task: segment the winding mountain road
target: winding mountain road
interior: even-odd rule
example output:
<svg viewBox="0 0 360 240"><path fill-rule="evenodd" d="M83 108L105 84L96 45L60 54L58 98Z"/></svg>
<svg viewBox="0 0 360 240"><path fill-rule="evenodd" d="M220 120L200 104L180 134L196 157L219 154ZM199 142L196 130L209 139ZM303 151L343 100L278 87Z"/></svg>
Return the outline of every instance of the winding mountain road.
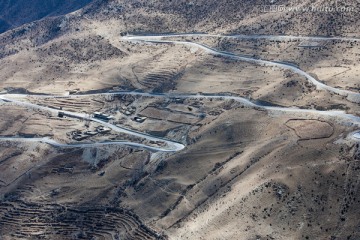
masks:
<svg viewBox="0 0 360 240"><path fill-rule="evenodd" d="M54 114L58 114L59 110L13 99L14 98L28 97L37 98L77 98L87 96L95 97L98 96L109 96L128 95L144 97L178 98L183 99L208 99L229 100L233 100L238 102L245 106L250 108L272 112L291 113L305 115L311 114L334 118L340 123L350 126L360 127L360 117L341 111L321 111L310 109L306 109L266 106L257 104L245 98L234 96L206 94L192 94L170 93L149 93L129 91L123 91L119 92L112 92L89 94L63 96L41 95L34 95L14 94L0 95L0 100L28 108L37 109L50 112ZM47 143L53 146L60 147L92 147L104 145L125 145L142 148L155 151L172 152L180 151L185 147L183 144L165 139L156 137L143 133L111 124L92 117L88 114L78 113L60 110L68 116L80 119L93 121L110 128L115 131L157 142L165 143L164 147L156 147L143 144L120 141L85 144L61 144L47 138L36 138L35 141L40 142ZM33 141L27 138L13 138L13 141ZM10 141L11 138L0 138L0 140L6 141ZM354 137L359 136L354 134Z"/></svg>
<svg viewBox="0 0 360 240"><path fill-rule="evenodd" d="M186 148L183 144L166 139L153 136L130 129L120 127L93 117L89 114L58 110L24 101L20 101L15 99L28 97L37 98L76 98L84 96L128 95L148 97L178 98L187 99L209 99L232 100L236 101L250 108L260 109L272 112L294 113L301 114L312 114L330 117L337 119L340 123L352 126L360 127L360 117L349 114L343 111L321 111L309 109L290 108L280 107L266 106L252 102L245 98L234 96L215 94L197 94L175 93L149 93L130 91L119 91L115 92L61 96L57 95L15 94L0 93L0 101L3 104L13 104L24 107L48 112L57 115L60 111L64 113L69 117L96 122L117 132L134 136L151 141L160 142L164 146L158 147L133 142L123 141L71 144L63 144L48 138L19 138L15 137L11 138L7 137L0 138L0 141L33 142L45 143L55 147L68 148L83 148L110 145L124 145L142 148L153 151L172 152L176 152ZM333 37L328 38L324 37L279 36L241 35L224 36L220 35L196 34L170 34L166 35L126 36L121 39L125 41L130 41L150 43L173 44L177 44L201 48L207 53L253 63L265 66L273 66L290 70L304 77L313 84L320 90L325 90L345 97L352 102L360 103L360 93L340 89L332 87L320 82L307 73L296 67L287 63L252 58L245 56L236 55L230 52L220 51L205 45L192 42L182 41L162 40L163 38L192 36L201 37L214 37L252 39L290 40L295 39L330 40L355 41L360 41L360 39ZM360 141L360 132L354 132L353 138Z"/></svg>
<svg viewBox="0 0 360 240"><path fill-rule="evenodd" d="M152 93L132 91L117 91L115 92L110 92L87 94L63 96L59 95L38 95L34 94L30 95L20 94L10 94L4 95L14 98L28 97L37 98L69 98L90 97L111 96L132 95L130 96L151 97L170 98L189 99L207 99L230 100L236 101L249 108L261 109L273 112L308 114L312 114L333 117L345 120L344 122L360 126L360 117L338 110L322 111L311 109L303 109L291 107L283 107L267 106L255 103L246 98L235 96L215 94L197 94L175 93ZM93 118L86 117L86 114L79 114L71 112L63 111L69 115L74 115L74 117L82 118L97 122L107 127L113 127L112 124ZM117 127L119 132L130 134L137 133L137 137L142 137L145 135L150 138L149 140L157 141L160 138L155 138L148 135L124 128ZM51 110L55 112L59 110L38 106L42 109ZM5 97L0 95L0 99L6 99ZM26 102L20 101L16 101L23 104ZM31 104L31 106L37 106L39 105Z"/></svg>
<svg viewBox="0 0 360 240"><path fill-rule="evenodd" d="M340 89L332 87L320 82L309 74L298 68L288 63L272 61L260 59L256 59L251 57L238 55L228 52L224 51L220 51L206 45L198 43L185 41L163 40L157 40L170 36L159 35L157 36L125 36L121 39L125 41L130 41L150 43L174 44L183 45L194 47L197 47L212 55L222 56L233 59L252 63L264 66L278 67L283 69L287 69L292 71L304 77L311 83L316 86L317 90L324 90L343 96L347 97L348 100L355 103L360 103L360 93L354 92L347 90ZM201 34L195 35L183 34L179 34L175 35L169 35L173 37L200 36L204 37L206 36L229 37L236 37L241 35L230 36L212 35ZM312 39L312 36L307 38Z"/></svg>
<svg viewBox="0 0 360 240"><path fill-rule="evenodd" d="M51 113L51 114L58 115L59 112L63 112L65 114L69 117L85 120L96 122L115 131L116 132L123 133L144 139L151 141L157 141L161 142L165 144L165 146L161 148L157 148L152 146L141 144L134 143L132 146L144 147L157 149L159 151L161 150L165 152L174 152L182 150L185 146L183 144L173 141L161 138L156 137L143 133L139 132L112 124L93 117L89 114L70 112L71 111L58 110L48 107L42 106L35 104L27 102L16 100L12 98L6 97L6 95L0 95L0 100L5 102L32 109L35 109ZM49 144L54 145L55 142L52 142L48 140L44 141ZM116 144L130 145L120 141ZM19 140L19 138L15 138L15 140ZM9 138L6 139L8 142Z"/></svg>
<svg viewBox="0 0 360 240"><path fill-rule="evenodd" d="M262 39L274 41L281 41L288 40L286 41L299 40L305 40L322 41L326 40L341 41L345 41L349 42L360 41L360 38L342 37L335 37L313 36L305 36L283 35L243 35L241 34L229 35L213 34L201 33L170 33L168 34L150 35L134 36L128 36L131 37L140 37L143 39L159 39L175 37L213 37L222 38L245 39ZM125 36L124 38L129 37Z"/></svg>

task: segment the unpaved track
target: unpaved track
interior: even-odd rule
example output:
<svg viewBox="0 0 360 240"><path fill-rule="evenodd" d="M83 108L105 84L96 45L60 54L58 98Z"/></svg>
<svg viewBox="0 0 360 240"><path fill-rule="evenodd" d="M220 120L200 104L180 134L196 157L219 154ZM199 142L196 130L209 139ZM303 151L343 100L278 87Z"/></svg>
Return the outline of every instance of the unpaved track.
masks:
<svg viewBox="0 0 360 240"><path fill-rule="evenodd" d="M154 39L154 38L158 39L176 37L212 37L223 38L246 39L264 39L274 41L280 40L282 41L303 40L324 41L328 40L339 41L345 41L349 42L360 41L360 38L342 37L334 37L312 36L304 36L282 35L240 35L242 34L236 35L225 35L217 34L195 33L177 33L173 34L169 34L153 35L133 36L130 35L129 37L140 37L143 39Z"/></svg>
<svg viewBox="0 0 360 240"><path fill-rule="evenodd" d="M128 91L123 91L121 92L111 92L91 94L73 95L66 96L38 95L9 94L5 95L0 95L0 100L11 103L28 108L37 109L50 112L54 114L58 114L59 110L54 109L18 100L14 100L14 98L24 98L28 97L37 98L77 98L87 96L95 97L96 96L114 96L129 95L141 97L181 98L182 99L207 99L232 100L236 101L247 107L267 111L273 113L285 113L307 115L315 115L333 118L343 125L360 127L360 117L349 114L343 111L321 111L310 109L289 108L266 106L256 104L245 98L235 96L219 95L215 95L211 94L207 95L201 94L161 93L148 93ZM147 140L165 143L165 147L156 147L143 144L135 143L124 141L104 142L84 144L61 144L53 140L46 138L0 138L0 140L5 141L34 142L40 142L49 144L56 147L64 147L79 148L94 147L108 145L124 145L142 148L154 151L171 152L181 151L185 147L183 144L165 139L156 137L143 133L137 132L133 130L119 127L92 117L88 114L71 112L60 110L68 115L69 116L76 118L93 121L110 128L117 132L125 133L131 135L147 139ZM360 135L354 135L353 139L357 140L360 139Z"/></svg>
<svg viewBox="0 0 360 240"><path fill-rule="evenodd" d="M351 91L335 88L322 83L307 73L296 67L287 63L271 61L236 55L232 53L218 50L202 44L192 42L161 40L168 37L184 37L188 36L250 39L289 40L299 39L306 40L330 40L353 41L360 41L360 39L354 38L328 37L314 37L292 36L238 35L227 36L202 34L168 34L166 35L128 36L120 38L125 41L130 41L150 43L173 44L177 44L197 47L210 54L217 55L266 66L273 66L290 70L304 77L313 84L320 90L325 90L342 96L346 96L349 101L360 103L360 94ZM165 93L161 94L123 91L124 92L110 92L93 94L73 95L66 96L13 94L4 94L0 95L0 101L7 102L28 108L36 109L49 112L57 115L60 110L54 109L23 101L16 100L13 98L23 98L27 97L42 98L75 98L83 96L127 95L150 97L155 97L196 99L207 98L227 100L233 100L239 102L245 106L252 108L261 109L271 112L298 113L299 114L314 114L336 118L340 123L352 126L360 127L360 117L354 115L348 114L343 111L320 111L309 109L288 108L280 107L265 106L254 103L245 98L240 97L223 95L183 94ZM35 138L31 139L23 138L0 138L0 140L7 141L24 141L41 142L49 144L56 147L78 147L82 148L106 145L125 145L144 148L156 151L174 152L182 150L185 146L183 144L165 139L156 137L143 133L111 124L92 117L88 114L78 113L61 110L68 116L75 118L96 122L115 131L158 142L165 143L165 147L155 147L142 144L123 141L111 142L104 142L84 144L61 144L53 140L46 138ZM353 134L353 139L360 139L360 133L358 132Z"/></svg>
<svg viewBox="0 0 360 240"><path fill-rule="evenodd" d="M215 36L225 38L233 37L234 38L239 38L239 35L229 36L214 35L198 34L191 35L187 34L178 34L176 35L168 35L146 36L127 36L120 38L124 41L129 41L151 43L173 44L184 45L188 46L197 47L212 55L222 56L233 59L252 63L264 66L278 67L283 69L287 69L293 71L293 72L305 77L309 82L316 86L317 90L325 90L339 95L344 96L351 102L360 103L360 93L350 91L336 88L332 87L320 82L309 74L298 68L288 63L282 62L278 62L253 58L246 56L242 56L238 55L228 52L224 51L220 51L203 44L192 42L184 41L160 40L167 37L181 37L192 36L211 37ZM311 37L307 37L307 39L342 39L340 38L331 38ZM262 36L263 39L267 37L272 38L276 36ZM284 38L286 36L280 36Z"/></svg>
<svg viewBox="0 0 360 240"><path fill-rule="evenodd" d="M4 95L0 95L0 100L13 104L24 107L32 109L36 109L47 112L50 112L51 114L58 115L59 112L63 112L68 116L74 118L96 122L117 132L126 134L142 138L151 141L158 141L165 144L165 146L161 148L157 148L158 151L173 152L180 151L185 147L183 144L169 140L152 136L144 133L139 132L129 129L117 126L112 124L92 117L88 114L71 112L62 110L58 110L51 108L34 104L32 103L16 100L12 98L7 97ZM116 142L120 145L124 145L125 142ZM148 148L153 148L153 146L148 146ZM142 147L147 145L141 144ZM132 146L136 146L135 142Z"/></svg>
<svg viewBox="0 0 360 240"><path fill-rule="evenodd" d="M336 110L326 111L322 111L311 109L288 108L284 107L280 107L266 106L258 104L252 102L248 99L242 97L225 95L217 94L197 94L175 93L151 93L131 91L119 91L115 92L110 92L89 94L73 95L66 96L56 95L39 95L9 94L2 96L0 94L0 99L6 96L13 98L24 98L28 97L37 98L75 98L84 97L115 96L128 95L142 97L152 97L169 98L192 99L208 99L229 100L233 100L238 102L245 106L250 108L261 109L271 112L296 113L303 114L313 114L323 116L327 116L336 118L345 123L354 124L352 125L360 126L360 117L350 114L348 114L344 111ZM94 119L98 122L100 120ZM103 120L99 122L104 123Z"/></svg>
<svg viewBox="0 0 360 240"><path fill-rule="evenodd" d="M49 138L43 137L45 138L27 138L7 137L0 137L0 141L18 142L33 143L45 143L50 145L54 147L65 148L91 148L104 146L121 145L146 149L152 151L173 152L173 150L169 150L165 148L148 146L143 144L126 141L114 141L89 143L69 144L63 144L55 141L55 140Z"/></svg>

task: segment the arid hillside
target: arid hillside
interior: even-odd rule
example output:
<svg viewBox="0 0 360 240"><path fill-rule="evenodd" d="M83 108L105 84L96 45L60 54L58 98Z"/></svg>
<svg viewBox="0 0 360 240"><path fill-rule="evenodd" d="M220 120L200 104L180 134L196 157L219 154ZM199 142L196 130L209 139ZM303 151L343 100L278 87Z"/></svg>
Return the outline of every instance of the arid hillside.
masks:
<svg viewBox="0 0 360 240"><path fill-rule="evenodd" d="M48 0L44 1L40 0L31 1L23 0L0 0L0 33L7 31L7 30L21 26L23 24L32 22L41 19L45 17L52 17L66 14L72 12L81 8L92 1L90 0Z"/></svg>
<svg viewBox="0 0 360 240"><path fill-rule="evenodd" d="M139 32L216 32L224 33L261 34L328 35L344 35L352 36L356 35L359 18L360 3L354 0L344 2L319 0L313 1L308 0L304 1L292 0L287 1L281 0L277 1L265 0L246 1L224 0L219 1L209 0L190 1L186 0L170 1L110 0L95 0L78 12L77 17L71 18L74 23L73 30L77 27L79 22L85 22L91 20L100 20L104 23L110 24L112 20L117 20L116 28L132 33ZM60 1L24 2L26 7L20 8L22 1L2 1L0 5L3 12L0 16L5 25L15 26L48 16L55 16L80 8L91 1ZM41 27L50 21L55 29L62 22L44 18L43 23L37 23L35 28L39 28L39 33L46 34ZM20 29L13 33L17 37L16 33L24 31ZM59 32L64 32L67 28L61 28ZM23 29L29 30L25 25Z"/></svg>
<svg viewBox="0 0 360 240"><path fill-rule="evenodd" d="M231 239L250 240L281 239L306 239L359 240L360 166L360 42L359 1L342 2L321 0L290 1L182 0L96 0L92 1L52 1L41 10L41 2L0 1L6 9L0 16L0 61L0 239L99 239L103 240L134 239L208 240ZM324 12L320 7L332 7L351 9L347 11ZM173 35L169 33L207 33L212 35ZM299 9L318 6L317 11Z"/></svg>

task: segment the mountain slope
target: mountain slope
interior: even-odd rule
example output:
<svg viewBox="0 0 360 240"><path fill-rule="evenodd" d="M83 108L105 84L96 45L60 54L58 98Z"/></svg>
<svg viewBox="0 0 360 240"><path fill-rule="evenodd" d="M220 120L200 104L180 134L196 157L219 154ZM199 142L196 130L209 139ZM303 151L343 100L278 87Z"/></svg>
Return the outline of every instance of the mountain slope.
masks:
<svg viewBox="0 0 360 240"><path fill-rule="evenodd" d="M26 23L41 19L45 17L63 15L81 8L87 4L92 1L90 0L36 0L32 1L16 0L1 0L0 3L0 21L0 33L4 32L9 29L14 28Z"/></svg>
<svg viewBox="0 0 360 240"><path fill-rule="evenodd" d="M103 239L140 239L166 237L172 239L359 239L360 153L359 143L346 137L358 128L353 123L316 113L282 112L247 107L235 101L200 98L182 99L125 95L114 97L93 95L76 97L27 99L39 105L89 114L98 111L116 116L113 124L184 143L186 149L175 153L153 153L145 150L110 146L85 149L53 149L45 145L16 145L0 142L0 171L4 173L0 181L0 214L6 221L0 229L0 233L14 240L13 232L27 238L37 234L39 238L58 234L58 239L81 239L96 237ZM263 6L275 4L291 7L336 5L336 1L314 0L294 1L240 0L149 0L95 0L75 12L63 15L87 3L69 1L52 1L45 9L48 13L39 10L41 2L6 1L14 7L2 6L14 14L13 21L3 17L3 30L22 23L15 21L16 8L22 9L21 4L33 6L16 16L27 13L33 17L54 16L24 25L0 34L0 90L54 94L94 93L112 90L159 92L229 94L245 97L261 104L315 110L342 110L355 115L360 112L360 105L349 102L341 96L317 89L303 77L290 71L208 54L200 49L177 44L150 44L124 41L120 35L177 32L202 32L228 34L323 35L359 36L359 11L339 13L309 12L262 12ZM301 40L252 40L194 37L175 39L203 43L219 50L266 60L292 63L327 84L342 88L360 89L357 79L360 71L359 42L330 41L321 49L300 48ZM49 116L41 112L13 106L3 101L1 108L0 135L13 136L49 135L53 138L71 142L73 133L89 131L98 125L65 117ZM110 133L91 140L126 139L130 136ZM340 4L358 9L360 3L349 1ZM146 116L145 123L134 121L136 116Z"/></svg>

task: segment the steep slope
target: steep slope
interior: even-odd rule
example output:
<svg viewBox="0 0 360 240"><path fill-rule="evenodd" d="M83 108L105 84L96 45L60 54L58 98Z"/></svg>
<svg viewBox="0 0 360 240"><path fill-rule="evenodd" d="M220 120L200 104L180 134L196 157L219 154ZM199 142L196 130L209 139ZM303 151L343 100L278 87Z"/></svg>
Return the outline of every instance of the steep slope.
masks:
<svg viewBox="0 0 360 240"><path fill-rule="evenodd" d="M57 235L58 239L80 239L95 237L102 239L157 239L161 238L182 239L359 239L359 159L360 154L359 143L345 137L357 128L353 123L313 113L287 113L247 107L231 100L201 99L153 99L149 97L140 98L124 95L118 98L100 98L94 95L87 99L32 100L39 104L89 113L100 111L116 116L116 124L185 143L187 148L173 154L155 153L139 149L116 147L81 149L55 149L43 144L28 144L0 143L0 169L4 176L0 180L0 216L5 219L0 235L16 238L49 237ZM296 1L176 0L97 0L70 14L60 15L71 6L52 1L60 7L51 16L0 34L0 89L57 94L76 92L99 92L111 89L122 90L142 90L147 92L230 93L256 100L260 103L311 109L341 109L353 114L360 112L360 106L347 101L341 96L318 90L301 76L288 71L210 55L199 49L181 45L133 43L121 40L120 35L173 32L193 32L259 34L331 35L359 36L359 13L357 0L339 4L356 9L350 12L292 11L263 12L265 5L283 5L287 7L318 6L334 6L336 1L315 0ZM190 41L202 42L220 50L273 60L290 61L310 73L312 67L325 71L338 88L353 87L346 81L351 77L358 80L358 45L347 42L332 42L322 49L299 49L299 41L231 41L194 38ZM51 116L25 108L17 108L1 104L0 134L12 136L19 133L33 135L48 133L47 126L53 126L54 138L70 136L77 129L87 129L88 122ZM350 69L341 79L336 71L328 71L320 67ZM148 117L144 123L134 121L135 114ZM103 140L109 140L114 135L103 135ZM327 81L319 71L320 81Z"/></svg>
<svg viewBox="0 0 360 240"><path fill-rule="evenodd" d="M44 0L46 1L38 0L33 1L15 0L1 0L0 3L0 21L0 33L4 32L9 29L17 27L23 24L27 23L47 17L54 16L63 15L81 8L88 4L92 0Z"/></svg>
<svg viewBox="0 0 360 240"><path fill-rule="evenodd" d="M253 1L238 1L234 0L226 1L204 1L206 0L192 1L183 0L175 1L131 1L123 0L121 1L111 1L112 6L119 4L122 6L123 15L126 19L126 24L129 31L148 31L157 32L161 31L190 32L195 31L233 33L289 34L324 35L351 35L356 34L357 30L360 3L354 0L345 2L319 0L313 1L308 0L304 1L293 0L287 1L282 0L276 1L257 0Z"/></svg>
<svg viewBox="0 0 360 240"><path fill-rule="evenodd" d="M360 3L354 0L343 3L332 1L319 0L315 1L277 1L273 3L261 0L251 1L201 1L192 2L184 0L174 1L167 1L107 0L95 0L74 14L44 19L34 25L26 25L16 30L7 33L0 36L0 47L4 47L10 43L15 43L22 39L30 40L32 45L42 44L60 35L71 34L75 31L85 33L89 30L104 28L111 30L114 35L126 32L130 33L149 32L153 33L168 32L192 32L256 34L316 35L329 36L357 36L360 16ZM45 14L51 16L63 14L70 10L74 10L88 2L84 0L70 4L67 0L60 5L53 3L54 11ZM8 19L5 14L14 10L3 3L3 13L0 17L4 22L3 29L8 25L20 25ZM267 10L271 6L278 10L270 12ZM22 22L31 22L32 14L28 14L30 19ZM331 7L331 12L324 10ZM39 11L32 10L35 15Z"/></svg>

